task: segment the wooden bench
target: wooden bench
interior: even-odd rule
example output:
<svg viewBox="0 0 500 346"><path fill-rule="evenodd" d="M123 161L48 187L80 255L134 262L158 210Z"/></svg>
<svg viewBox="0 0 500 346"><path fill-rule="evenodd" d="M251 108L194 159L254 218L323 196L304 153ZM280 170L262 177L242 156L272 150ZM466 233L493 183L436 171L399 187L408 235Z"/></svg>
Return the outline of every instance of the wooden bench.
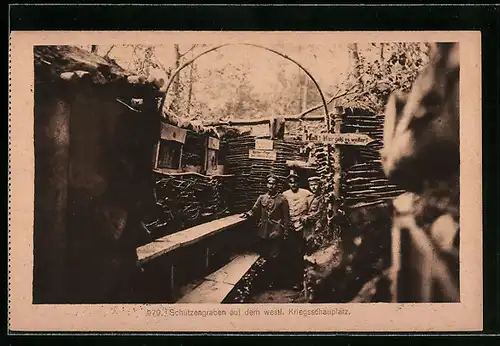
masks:
<svg viewBox="0 0 500 346"><path fill-rule="evenodd" d="M236 214L196 226L158 239L152 242L137 248L138 264L143 264L178 248L187 246L200 241L215 234L243 223L247 220Z"/></svg>
<svg viewBox="0 0 500 346"><path fill-rule="evenodd" d="M259 254L247 253L234 257L228 264L204 278L203 282L181 298L177 303L221 303L245 274L259 258Z"/></svg>
<svg viewBox="0 0 500 346"><path fill-rule="evenodd" d="M238 214L226 217L196 226L158 239L152 242L137 248L138 266L142 267L155 259L172 254L178 250L185 249L199 243L203 251L205 270L209 268L210 264L210 243L201 243L201 241L214 236L219 233L241 225L247 221ZM168 277L170 291L174 293L177 285L176 279L178 267L182 266L182 263L176 263L180 260L173 259L165 263L165 273Z"/></svg>

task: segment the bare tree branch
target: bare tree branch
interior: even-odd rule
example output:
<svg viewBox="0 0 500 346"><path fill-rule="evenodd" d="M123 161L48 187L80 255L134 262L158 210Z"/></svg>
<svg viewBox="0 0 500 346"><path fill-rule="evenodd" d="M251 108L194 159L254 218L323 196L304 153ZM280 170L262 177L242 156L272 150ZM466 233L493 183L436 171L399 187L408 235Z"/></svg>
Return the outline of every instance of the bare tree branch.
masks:
<svg viewBox="0 0 500 346"><path fill-rule="evenodd" d="M111 45L111 46L104 56L106 59L109 55L109 54L111 51L115 46L116 45Z"/></svg>
<svg viewBox="0 0 500 346"><path fill-rule="evenodd" d="M155 58L158 64L162 70L162 71L166 73L167 76L169 76L171 72L171 69L167 69L158 57L154 51L153 50L153 55Z"/></svg>
<svg viewBox="0 0 500 346"><path fill-rule="evenodd" d="M349 95L356 93L356 91L352 91L352 89L356 88L354 84L350 89L346 91L342 94L338 95L338 92L328 100L327 99L326 104L329 104L335 100L346 96ZM323 107L323 102L312 107L307 109L293 117L302 118L306 115L322 107Z"/></svg>
<svg viewBox="0 0 500 346"><path fill-rule="evenodd" d="M210 52L218 49L225 46L229 45L229 43L225 43L225 44L218 45L213 47L198 54L194 57L181 65L175 70L172 72L167 83L166 84L162 89L163 92L168 92L170 86L173 82L176 76L183 68L192 63L198 58Z"/></svg>
<svg viewBox="0 0 500 346"><path fill-rule="evenodd" d="M196 47L197 47L197 44L195 44L185 52L179 55L180 58L184 57L185 55L191 51Z"/></svg>
<svg viewBox="0 0 500 346"><path fill-rule="evenodd" d="M127 70L131 69L130 68L131 63L133 58L136 53L136 50L138 46L136 44L135 46L134 44L133 49L128 65Z"/></svg>

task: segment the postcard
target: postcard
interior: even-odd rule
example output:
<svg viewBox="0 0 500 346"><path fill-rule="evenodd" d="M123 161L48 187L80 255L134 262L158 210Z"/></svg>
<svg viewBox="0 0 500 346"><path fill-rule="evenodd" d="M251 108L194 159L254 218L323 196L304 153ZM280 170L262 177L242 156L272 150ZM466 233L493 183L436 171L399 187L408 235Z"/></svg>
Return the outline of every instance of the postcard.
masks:
<svg viewBox="0 0 500 346"><path fill-rule="evenodd" d="M482 258L481 33L474 31L294 32L100 31L10 32L9 193L9 329L13 332L381 332L482 331Z"/></svg>

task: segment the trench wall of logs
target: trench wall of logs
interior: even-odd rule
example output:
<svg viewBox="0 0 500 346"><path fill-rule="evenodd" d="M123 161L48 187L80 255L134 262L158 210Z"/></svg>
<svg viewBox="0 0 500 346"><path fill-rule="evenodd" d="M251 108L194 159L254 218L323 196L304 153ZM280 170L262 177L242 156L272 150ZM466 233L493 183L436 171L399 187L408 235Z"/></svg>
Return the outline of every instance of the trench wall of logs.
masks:
<svg viewBox="0 0 500 346"><path fill-rule="evenodd" d="M365 146L351 147L346 147L342 148L342 156L344 172L341 187L342 195L344 196L345 206L349 208L356 208L373 205L382 205L405 191L388 182L381 165L380 151L383 146L383 137L384 115L379 115L371 114L363 110L346 108L341 131L342 133L362 133L367 135L376 140Z"/></svg>
<svg viewBox="0 0 500 346"><path fill-rule="evenodd" d="M304 160L300 153L301 144L296 142L289 142L281 140L274 140L274 149L277 153L277 161L254 159L249 159L249 150L255 148L255 143L256 137L249 135L244 135L238 137L225 140L225 144L227 148L225 155L226 170L227 174L235 175L234 187L234 196L232 203L235 212L243 212L251 208L259 196L267 191L266 184L266 176L271 173L278 177L282 184L286 181L286 177L289 173L289 168L286 163L287 160ZM287 189L288 187L281 185L281 190Z"/></svg>
<svg viewBox="0 0 500 346"><path fill-rule="evenodd" d="M381 273L390 263L391 200L405 192L395 185L390 184L384 174L379 151L383 146L383 137L384 115L377 115L358 109L345 108L340 127L340 133L361 133L367 135L374 140L365 146L356 146L346 145L340 146L340 162L341 168L340 185L340 199L338 205L340 213L333 211L333 221L331 225L335 233L341 235L341 245L337 253L342 257L331 270L326 270L327 265L312 276L320 279L321 284L314 286L314 299L329 301L349 302L365 283ZM315 145L312 152L316 162L316 173L326 179L325 196L328 201L333 191L333 173L328 163L326 146ZM328 241L320 247L328 249L331 245ZM380 301L387 300L381 292ZM342 217L343 212L346 218Z"/></svg>
<svg viewBox="0 0 500 346"><path fill-rule="evenodd" d="M336 290L336 299L340 301L350 301L365 283L380 275L390 264L391 209L390 204L393 199L405 192L396 185L390 184L383 171L380 152L383 146L383 137L384 115L377 115L358 109L346 109L340 132L359 133L368 134L374 141L365 146L346 146L342 148L342 165L344 170L341 182L341 193L344 198L344 204L350 225L348 233L343 236L344 250L344 273L342 283ZM387 286L383 291L378 291L372 299L376 301L385 301L389 299Z"/></svg>
<svg viewBox="0 0 500 346"><path fill-rule="evenodd" d="M160 237L232 214L234 210L229 202L232 200L235 180L233 176L207 176L199 174L169 174L153 172L155 184L156 207L146 219L145 224L155 238Z"/></svg>

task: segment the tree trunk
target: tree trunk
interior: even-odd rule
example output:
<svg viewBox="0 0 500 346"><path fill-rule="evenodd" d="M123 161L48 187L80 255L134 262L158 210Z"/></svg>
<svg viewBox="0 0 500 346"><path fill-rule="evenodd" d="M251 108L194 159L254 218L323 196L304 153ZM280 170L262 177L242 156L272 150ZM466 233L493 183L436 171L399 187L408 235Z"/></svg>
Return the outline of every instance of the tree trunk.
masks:
<svg viewBox="0 0 500 346"><path fill-rule="evenodd" d="M384 43L380 43L380 63L382 63L384 59Z"/></svg>
<svg viewBox="0 0 500 346"><path fill-rule="evenodd" d="M359 84L360 73L359 70L359 64L360 62L358 50L357 43L351 43L347 45L349 53L351 64L352 75L355 82L355 84Z"/></svg>
<svg viewBox="0 0 500 346"><path fill-rule="evenodd" d="M173 98L173 99L170 105L170 110L175 114L177 114L179 109L178 105L180 96L180 85L179 87L180 80L179 78L180 74L177 74L174 79L172 84ZM180 65L180 59L181 57L178 44L174 44L175 64L175 71Z"/></svg>
<svg viewBox="0 0 500 346"><path fill-rule="evenodd" d="M302 73L303 76L301 88L302 88L301 93L302 91L301 104L301 112L305 111L307 107L307 102L308 84L308 78L306 74L304 73Z"/></svg>
<svg viewBox="0 0 500 346"><path fill-rule="evenodd" d="M190 115L191 101L192 97L193 81L193 76L194 62L190 65L189 81L188 82L189 84L188 93L187 108L186 113L188 117Z"/></svg>
<svg viewBox="0 0 500 346"><path fill-rule="evenodd" d="M302 74L303 73L299 72L298 77L298 81L297 88L299 93L298 94L298 99L296 111L297 112L299 113L302 112L302 106L303 102L302 100L303 96L302 87Z"/></svg>
<svg viewBox="0 0 500 346"><path fill-rule="evenodd" d="M180 58L181 58L178 44L176 44L174 45L175 55L175 69L179 68L180 62ZM180 74L177 74L174 81L173 90L176 97L179 97L179 78Z"/></svg>

